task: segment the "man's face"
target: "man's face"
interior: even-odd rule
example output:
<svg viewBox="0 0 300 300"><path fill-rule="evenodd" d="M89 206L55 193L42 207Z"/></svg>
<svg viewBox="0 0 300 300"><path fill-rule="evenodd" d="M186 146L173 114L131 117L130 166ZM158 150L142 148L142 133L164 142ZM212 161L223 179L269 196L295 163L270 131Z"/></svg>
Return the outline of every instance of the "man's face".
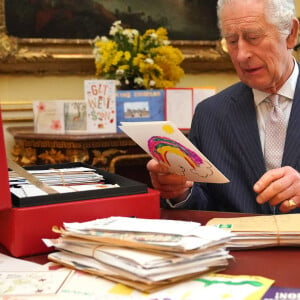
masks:
<svg viewBox="0 0 300 300"><path fill-rule="evenodd" d="M264 1L250 0L235 0L224 8L221 19L222 29L222 33L226 40L229 54L239 77L244 83L251 87L259 90L273 93L277 91L289 77L292 71L293 67L290 50L288 48L287 39L286 35L280 34L274 25L268 23L264 15Z"/></svg>

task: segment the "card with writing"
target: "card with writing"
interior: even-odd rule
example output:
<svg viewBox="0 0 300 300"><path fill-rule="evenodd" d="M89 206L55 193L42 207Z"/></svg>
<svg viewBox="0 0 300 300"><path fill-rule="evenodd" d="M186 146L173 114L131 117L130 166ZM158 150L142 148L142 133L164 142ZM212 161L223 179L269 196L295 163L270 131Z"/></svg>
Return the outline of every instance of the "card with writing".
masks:
<svg viewBox="0 0 300 300"><path fill-rule="evenodd" d="M84 86L84 90L86 103L87 115L87 131L91 133L116 133L116 86L114 80L86 80Z"/></svg>

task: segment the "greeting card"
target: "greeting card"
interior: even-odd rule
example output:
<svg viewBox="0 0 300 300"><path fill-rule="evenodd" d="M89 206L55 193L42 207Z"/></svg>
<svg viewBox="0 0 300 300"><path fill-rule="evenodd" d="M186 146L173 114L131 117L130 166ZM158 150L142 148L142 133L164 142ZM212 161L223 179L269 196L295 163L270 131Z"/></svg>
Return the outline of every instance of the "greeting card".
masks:
<svg viewBox="0 0 300 300"><path fill-rule="evenodd" d="M114 80L86 80L84 86L84 90L86 103L87 117L87 131L90 133L116 133L116 86Z"/></svg>
<svg viewBox="0 0 300 300"><path fill-rule="evenodd" d="M176 174L185 176L187 180L198 182L221 183L226 183L230 181L203 155L185 136L172 122L168 121L154 122L122 122L120 128L130 137L146 152L158 161L168 167L170 172Z"/></svg>
<svg viewBox="0 0 300 300"><path fill-rule="evenodd" d="M44 133L61 134L65 132L64 121L64 105L63 101L33 101L34 123L34 129L36 133Z"/></svg>
<svg viewBox="0 0 300 300"><path fill-rule="evenodd" d="M65 125L65 129L66 133L85 133L87 129L87 116L86 105L86 101L67 101L64 103Z"/></svg>

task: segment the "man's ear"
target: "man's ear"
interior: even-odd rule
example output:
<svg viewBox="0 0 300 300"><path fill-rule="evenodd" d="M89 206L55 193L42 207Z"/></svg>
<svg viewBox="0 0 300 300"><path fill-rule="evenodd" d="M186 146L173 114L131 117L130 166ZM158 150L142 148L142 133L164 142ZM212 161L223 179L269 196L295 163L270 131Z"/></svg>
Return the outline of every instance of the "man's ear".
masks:
<svg viewBox="0 0 300 300"><path fill-rule="evenodd" d="M293 24L291 30L291 31L286 40L287 42L287 48L289 49L293 49L297 43L299 34L299 23L298 19L294 18L293 20Z"/></svg>

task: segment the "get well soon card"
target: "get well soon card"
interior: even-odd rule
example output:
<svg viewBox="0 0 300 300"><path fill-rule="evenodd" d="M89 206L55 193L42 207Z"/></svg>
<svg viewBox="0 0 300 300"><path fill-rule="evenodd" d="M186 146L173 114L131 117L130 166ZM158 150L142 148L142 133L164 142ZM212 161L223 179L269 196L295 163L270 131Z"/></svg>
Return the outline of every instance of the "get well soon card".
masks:
<svg viewBox="0 0 300 300"><path fill-rule="evenodd" d="M171 121L158 121L156 122L121 122L120 129L136 142L141 148L159 162L167 166L171 173L185 176L189 180L197 182L220 183L226 183L230 181L203 155L185 136Z"/></svg>

